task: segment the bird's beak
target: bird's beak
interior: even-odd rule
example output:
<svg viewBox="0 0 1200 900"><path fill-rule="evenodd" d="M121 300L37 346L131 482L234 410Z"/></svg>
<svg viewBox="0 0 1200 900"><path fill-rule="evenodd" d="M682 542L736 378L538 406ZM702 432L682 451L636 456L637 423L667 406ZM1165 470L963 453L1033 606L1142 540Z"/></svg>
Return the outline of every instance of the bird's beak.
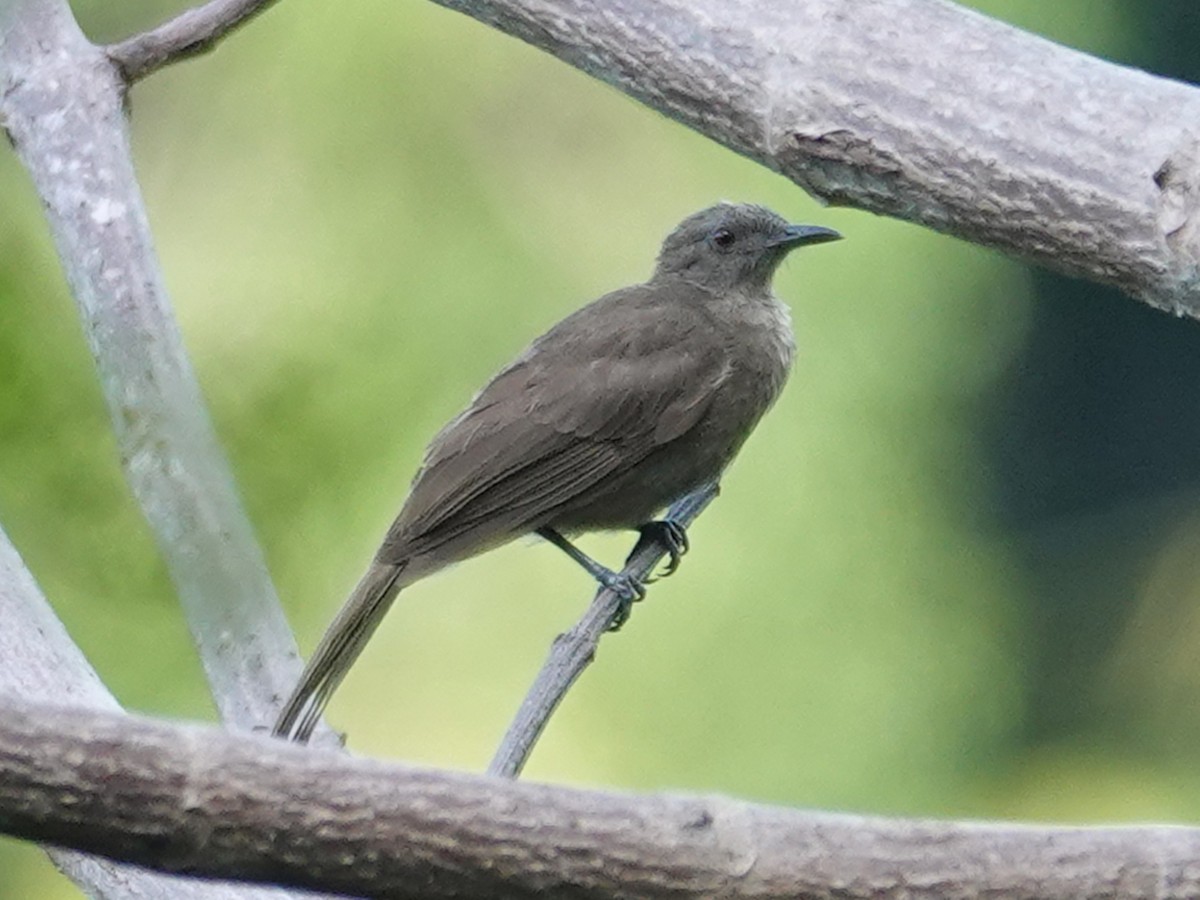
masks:
<svg viewBox="0 0 1200 900"><path fill-rule="evenodd" d="M839 240L843 237L835 230L819 226L790 224L786 227L780 235L770 241L770 246L792 248L804 245L824 243Z"/></svg>

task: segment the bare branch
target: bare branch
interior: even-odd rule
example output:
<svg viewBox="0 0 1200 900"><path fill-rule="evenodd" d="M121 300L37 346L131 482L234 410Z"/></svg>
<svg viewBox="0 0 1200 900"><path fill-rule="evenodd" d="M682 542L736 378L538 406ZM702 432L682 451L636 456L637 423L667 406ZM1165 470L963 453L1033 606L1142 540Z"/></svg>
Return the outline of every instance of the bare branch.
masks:
<svg viewBox="0 0 1200 900"><path fill-rule="evenodd" d="M515 778L520 773L549 719L576 680L593 660L601 638L612 627L621 600L615 591L601 588L583 616L568 632L558 636L553 643L548 657L508 729L488 769L488 775ZM699 490L676 503L666 515L686 529L718 494L718 486L713 484ZM638 550L627 562L622 573L642 582L650 576L669 550L662 542L654 542Z"/></svg>
<svg viewBox="0 0 1200 900"><path fill-rule="evenodd" d="M0 661L0 696L17 697L24 701L48 704L69 702L97 710L119 712L119 706L63 628L5 534L0 529ZM202 884L88 856L72 850L52 849L48 853L60 870L92 897L116 900L262 900L287 897L285 893L225 884Z"/></svg>
<svg viewBox="0 0 1200 900"><path fill-rule="evenodd" d="M40 196L95 360L115 431L124 472L164 554L224 720L245 729L271 720L277 701L299 674L297 651L209 419L169 303L132 162L122 105L123 83L106 56L83 37L64 0L6 0L0 13L0 111L7 131Z"/></svg>
<svg viewBox="0 0 1200 900"><path fill-rule="evenodd" d="M540 47L703 134L785 175L821 199L906 219L1078 276L1113 285L1158 307L1200 316L1200 127L1200 89L1094 59L941 0L743 0L610 0L436 0Z"/></svg>
<svg viewBox="0 0 1200 900"><path fill-rule="evenodd" d="M0 831L179 873L286 884L360 896L407 898L643 897L648 898L935 898L993 896L1011 898L1184 898L1200 896L1200 829L1163 827L1083 828L911 821L799 812L710 797L609 794L378 763L262 737L196 727L170 726L111 713L47 708L7 702L0 709Z"/></svg>
<svg viewBox="0 0 1200 900"><path fill-rule="evenodd" d="M130 84L169 64L209 52L225 36L271 6L277 0L211 0L206 4L190 9L152 29L107 47L105 51L121 71L126 83Z"/></svg>

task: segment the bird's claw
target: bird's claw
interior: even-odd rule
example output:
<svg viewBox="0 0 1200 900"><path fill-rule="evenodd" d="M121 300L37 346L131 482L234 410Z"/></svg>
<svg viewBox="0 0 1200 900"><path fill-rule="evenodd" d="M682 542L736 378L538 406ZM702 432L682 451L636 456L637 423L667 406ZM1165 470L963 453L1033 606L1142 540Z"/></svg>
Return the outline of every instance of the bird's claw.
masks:
<svg viewBox="0 0 1200 900"><path fill-rule="evenodd" d="M624 596L622 596L607 628L609 632L618 632L628 620L631 614L633 601L629 600Z"/></svg>
<svg viewBox="0 0 1200 900"><path fill-rule="evenodd" d="M689 550L690 544L685 527L672 519L669 518L650 522L638 528L641 535L629 557L633 557L648 542L658 542L666 546L669 558L660 576L648 578L645 582L650 583L673 574L678 568L682 558Z"/></svg>
<svg viewBox="0 0 1200 900"><path fill-rule="evenodd" d="M646 589L644 583L627 574L607 571L598 578L604 588L615 593L618 598L618 605L608 629L610 631L618 631L630 617L633 604L644 599L646 595Z"/></svg>

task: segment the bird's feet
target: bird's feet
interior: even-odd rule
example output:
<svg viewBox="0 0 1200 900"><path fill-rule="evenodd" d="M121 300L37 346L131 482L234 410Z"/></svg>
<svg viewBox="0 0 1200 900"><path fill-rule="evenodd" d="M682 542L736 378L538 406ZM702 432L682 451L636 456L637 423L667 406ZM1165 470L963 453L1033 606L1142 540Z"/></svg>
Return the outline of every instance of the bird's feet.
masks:
<svg viewBox="0 0 1200 900"><path fill-rule="evenodd" d="M603 568L594 574L597 580L604 588L616 594L618 598L618 605L607 630L611 632L619 631L628 620L631 614L633 604L644 599L646 592L645 584L627 574L615 572L609 569Z"/></svg>
<svg viewBox="0 0 1200 900"><path fill-rule="evenodd" d="M640 538L627 558L627 562L649 543L660 543L667 547L669 559L660 577L668 577L676 571L683 557L688 551L690 544L685 528L675 520L667 518L646 523L639 528ZM647 578L647 583L653 583L657 578Z"/></svg>
<svg viewBox="0 0 1200 900"><path fill-rule="evenodd" d="M608 630L617 631L629 618L633 603L643 599L646 593L645 584L627 574L615 572L597 562L577 548L559 532L550 527L543 527L535 532L541 537L558 547L583 568L604 588L611 591L617 595L619 603Z"/></svg>

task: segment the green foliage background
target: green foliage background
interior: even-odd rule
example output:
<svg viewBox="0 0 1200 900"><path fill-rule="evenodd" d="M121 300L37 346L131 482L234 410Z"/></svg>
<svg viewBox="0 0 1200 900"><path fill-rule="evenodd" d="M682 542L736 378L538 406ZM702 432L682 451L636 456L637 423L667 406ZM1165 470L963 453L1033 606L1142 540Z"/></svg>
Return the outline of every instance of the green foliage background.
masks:
<svg viewBox="0 0 1200 900"><path fill-rule="evenodd" d="M1184 601L1195 591L1192 517L1172 515L1121 560L1136 575L1077 695L1095 713L1065 729L1031 729L1044 688L1045 610L1059 602L1031 573L1024 535L997 513L995 471L985 445L1002 388L1027 344L1038 304L1028 270L981 249L860 211L822 209L796 187L520 43L426 2L341 4L287 0L203 59L158 74L132 93L135 152L173 301L213 414L303 647L311 648L394 515L428 436L531 337L587 299L647 275L661 237L683 215L721 198L762 201L795 220L836 226L849 240L795 255L777 282L792 304L802 352L788 391L730 472L723 495L693 530L693 551L679 575L658 585L569 698L533 757L526 778L623 788L717 791L780 804L886 813L1096 821L1200 819L1194 655L1197 626ZM162 716L211 720L213 712L162 563L122 479L92 365L35 197L12 154L0 152L0 520L93 665L128 708ZM589 584L559 552L530 540L474 560L407 592L330 708L359 753L477 771L484 766L554 635L575 619L590 595ZM992 1L982 10L1092 53L1136 62L1147 14L1137 2L1066 0L1049 4ZM0 840L0 898L79 896L34 847ZM110 40L158 20L182 4L85 0L74 7L92 37ZM615 563L631 538L603 535L585 545Z"/></svg>

